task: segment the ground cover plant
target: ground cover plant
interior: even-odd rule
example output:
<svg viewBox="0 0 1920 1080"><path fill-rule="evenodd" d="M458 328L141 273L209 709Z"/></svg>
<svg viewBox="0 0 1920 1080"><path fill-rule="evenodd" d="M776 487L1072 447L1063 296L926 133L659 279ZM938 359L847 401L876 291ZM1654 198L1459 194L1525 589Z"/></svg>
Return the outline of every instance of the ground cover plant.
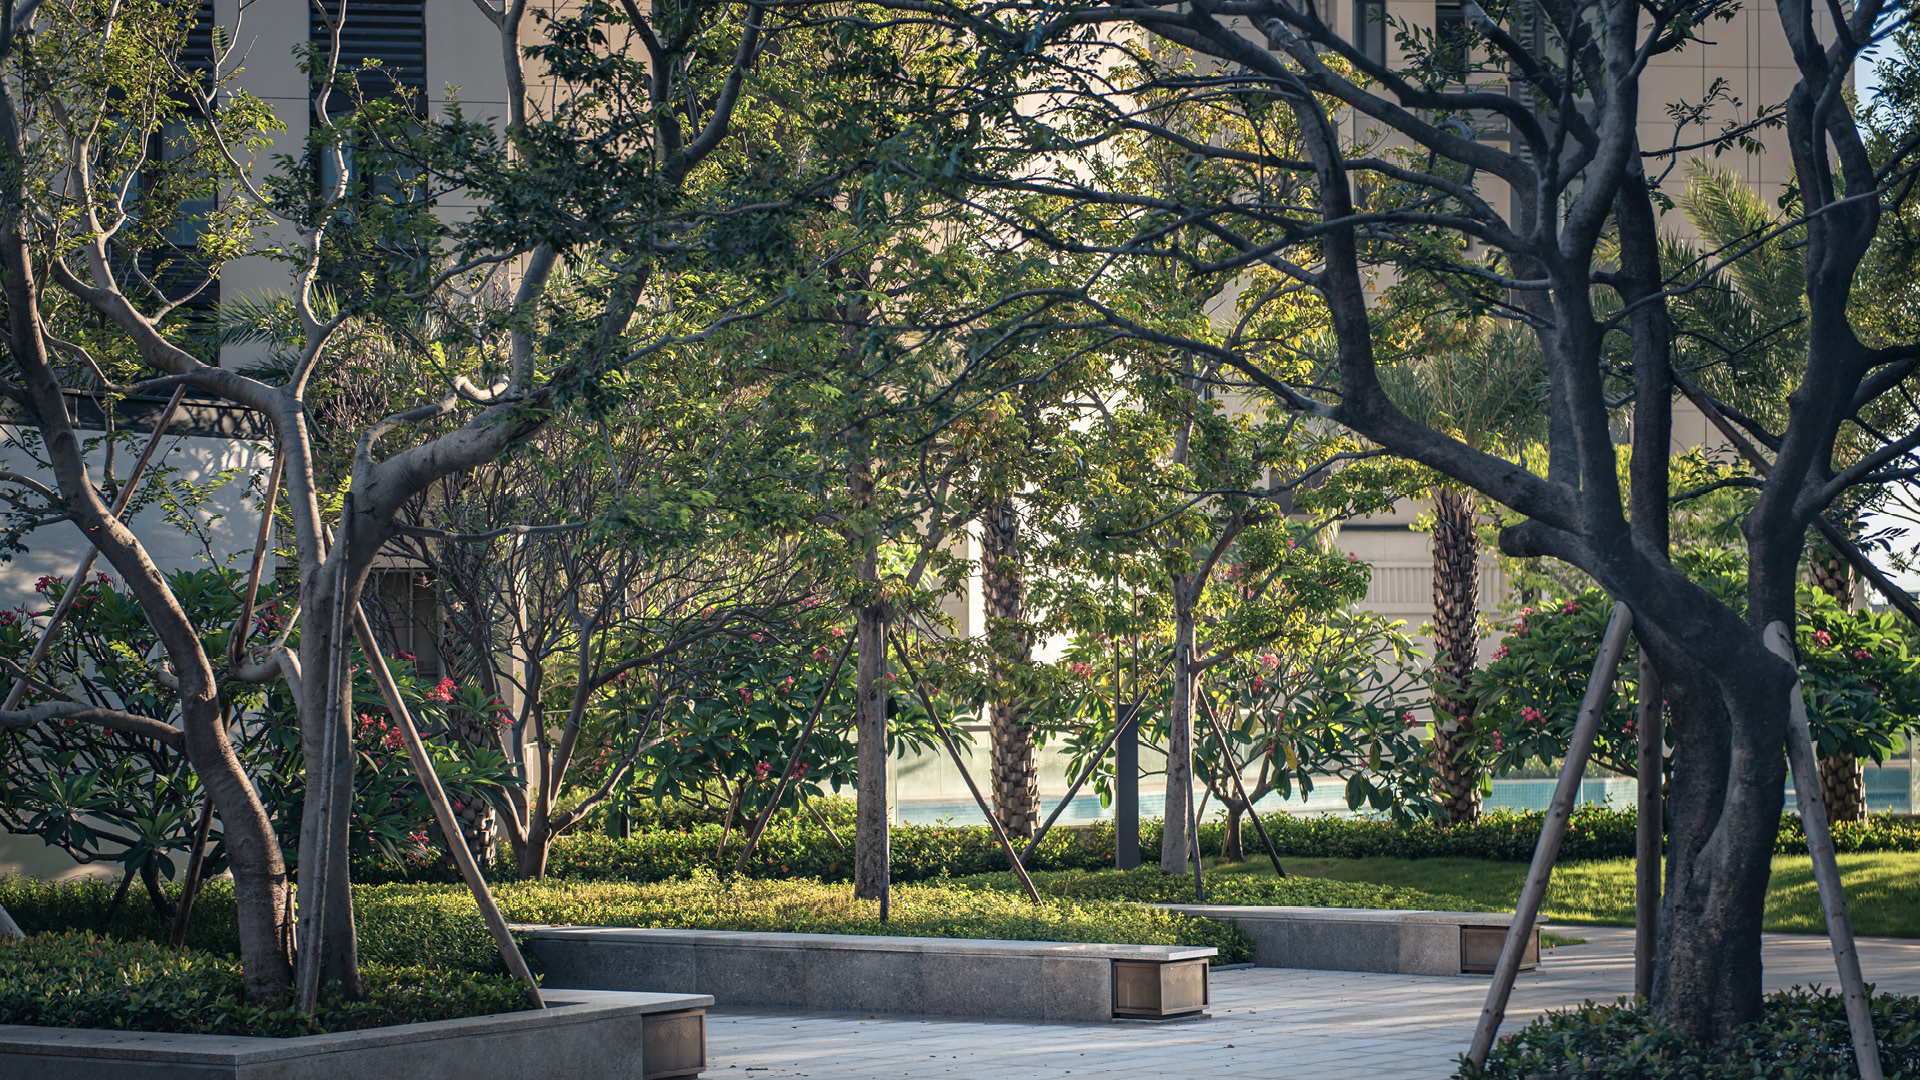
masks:
<svg viewBox="0 0 1920 1080"><path fill-rule="evenodd" d="M271 1037L291 1037L523 1010L529 1007L523 986L503 975L371 964L362 967L363 1000L345 1000L329 994L314 1012L300 1012L289 995L262 1002L249 1002L239 964L233 956L195 949L173 949L151 941L114 939L84 931L34 934L24 939L0 939L0 1024ZM225 906L233 906L229 888Z"/></svg>
<svg viewBox="0 0 1920 1080"><path fill-rule="evenodd" d="M1830 992L1795 990L1766 996L1759 1019L1737 1029L1719 1045L1698 1045L1681 1029L1650 1015L1644 1004L1614 1003L1551 1013L1497 1043L1481 1069L1464 1062L1456 1076L1468 1080L1531 1080L1541 1077L1587 1080L1774 1080L1856 1075L1848 1025L1841 999ZM1885 1076L1920 1076L1920 998L1883 995L1873 998L1872 1013Z"/></svg>

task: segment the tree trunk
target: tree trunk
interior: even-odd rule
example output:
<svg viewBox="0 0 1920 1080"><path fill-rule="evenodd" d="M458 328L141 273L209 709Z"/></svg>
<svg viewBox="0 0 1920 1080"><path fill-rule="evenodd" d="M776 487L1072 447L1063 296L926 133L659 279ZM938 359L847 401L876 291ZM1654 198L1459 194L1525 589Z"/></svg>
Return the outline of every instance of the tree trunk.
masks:
<svg viewBox="0 0 1920 1080"><path fill-rule="evenodd" d="M1168 736L1163 839L1161 846L1161 870L1168 874L1185 874L1191 855L1189 836L1192 796L1193 760L1193 669L1195 630L1193 607L1187 598L1188 580L1182 576L1176 580L1176 605Z"/></svg>
<svg viewBox="0 0 1920 1080"><path fill-rule="evenodd" d="M857 786L854 882L856 899L882 899L888 892L890 869L890 845L887 773L887 667L885 654L891 612L885 603L874 603L855 608L857 643L856 684L856 776Z"/></svg>
<svg viewBox="0 0 1920 1080"><path fill-rule="evenodd" d="M1863 764L1853 755L1820 756L1817 765L1823 799L1830 821L1863 821L1868 817ZM1845 607L1851 607L1854 599L1855 585L1850 566L1821 545L1809 554L1809 581L1812 586L1825 592Z"/></svg>
<svg viewBox="0 0 1920 1080"><path fill-rule="evenodd" d="M1435 647L1432 754L1439 776L1437 793L1451 823L1471 823L1477 819L1481 810L1480 773L1467 748L1473 704L1466 690L1477 661L1478 540L1474 528L1472 495L1445 485L1433 491L1434 522L1432 540Z"/></svg>
<svg viewBox="0 0 1920 1080"><path fill-rule="evenodd" d="M337 550L332 557L307 572L302 591L301 665L307 690L299 704L304 773L308 780L302 814L298 868L302 891L318 876L324 883L324 894L318 901L321 923L317 936L306 928L314 907L304 896L299 906L300 941L318 941L319 985L339 984L345 997L362 998L350 887L350 826L353 814L353 770L357 758L352 741L353 710L351 664L343 664L335 712L327 707L335 609L344 600L350 613L364 575L350 573L344 599L338 593L333 559L347 556L345 550ZM331 792L319 793L316 784L331 775ZM327 758L326 731L333 726L331 763ZM315 873L317 853L326 850L326 865ZM351 648L350 631L344 631L342 647Z"/></svg>
<svg viewBox="0 0 1920 1080"><path fill-rule="evenodd" d="M1227 808L1220 861L1234 863L1244 862L1245 858L1242 832L1242 819L1245 812L1245 804L1235 799L1222 798L1221 801Z"/></svg>
<svg viewBox="0 0 1920 1080"><path fill-rule="evenodd" d="M1786 766L1782 751L1793 669L1760 650L1758 633L1733 631L1720 647L1704 645L1704 633L1725 632L1728 627L1675 627L1637 618L1635 629L1659 672L1676 747L1672 777L1666 871L1652 993L1655 1014L1686 1029L1705 1042L1724 1040L1739 1025L1759 1018L1761 1006L1760 934L1773 845L1783 807Z"/></svg>
<svg viewBox="0 0 1920 1080"><path fill-rule="evenodd" d="M993 503L983 516L981 572L988 628L995 647L995 681L1004 688L1009 668L1031 661L1032 646L1023 629L1025 583L1023 563L1018 546L1018 516L1011 498ZM1038 761L1031 735L1023 723L1029 711L1027 703L1012 691L1001 689L990 708L992 793L994 811L1009 836L1030 837L1038 824Z"/></svg>

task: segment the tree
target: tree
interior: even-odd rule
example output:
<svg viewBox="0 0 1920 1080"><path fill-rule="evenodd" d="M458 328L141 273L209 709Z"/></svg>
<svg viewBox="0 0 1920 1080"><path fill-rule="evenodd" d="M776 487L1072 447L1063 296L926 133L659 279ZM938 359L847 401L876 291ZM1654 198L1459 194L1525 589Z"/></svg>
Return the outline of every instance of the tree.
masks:
<svg viewBox="0 0 1920 1080"><path fill-rule="evenodd" d="M1408 415L1434 429L1452 432L1466 444L1482 450L1523 443L1540 434L1540 401L1546 386L1536 347L1526 333L1496 324L1469 330L1463 342L1424 341L1405 358L1381 370L1386 394ZM1444 808L1452 823L1470 822L1479 818L1481 771L1470 750L1475 706L1470 689L1478 658L1479 628L1480 547L1475 492L1443 481L1431 487L1435 659L1432 744Z"/></svg>
<svg viewBox="0 0 1920 1080"><path fill-rule="evenodd" d="M439 481L497 461L563 408L603 417L629 359L714 330L679 318L670 289L689 254L724 247L748 186L756 207L779 207L817 174L703 170L732 137L742 97L781 27L761 8L717 2L691 13L593 5L549 20L544 43L524 39L525 3L480 6L499 30L509 95L500 130L460 113L424 118L407 98L366 93L355 72L341 71L337 43L311 55L313 137L302 152L265 160L276 122L265 104L237 87L225 38L210 71L183 71L178 48L198 6L161 0L109 3L16 4L0 15L0 151L11 164L0 181L0 248L11 368L3 391L40 426L60 498L138 601L178 679L183 750L217 805L233 872L248 992L269 999L291 984L296 937L302 985L359 989L346 858L353 769L348 641L365 581L408 506ZM179 385L265 416L285 485L302 629L297 648L215 655L128 525L105 504L62 402L68 388L129 395ZM130 269L129 256L182 213L189 193L214 209L192 215L203 279L235 256L266 250L286 262L298 345L279 369L235 371L181 342L179 295ZM221 720L221 684L227 680L283 682L297 691L306 780L300 924L291 925L287 871L262 803L239 765ZM425 311L444 317L444 332L413 353L405 403L357 432L330 432L344 466L332 491L315 440L326 425L306 396L320 374L341 363L349 328L414 324ZM69 302L112 327L113 351L49 335L48 309ZM545 114L530 106L524 64L541 64L556 104ZM134 215L122 196L136 175L160 173L166 182ZM438 217L439 200L453 190L479 207L456 222ZM546 302L556 280L579 284L565 309ZM478 311L464 302L477 292L501 300ZM157 138L178 138L164 156L148 153ZM114 718L75 707L70 715L96 723ZM161 134L178 117L183 135Z"/></svg>
<svg viewBox="0 0 1920 1080"><path fill-rule="evenodd" d="M1881 182L1905 165L1874 163L1839 90L1888 9L1876 2L1854 6L1841 26L1823 30L1806 2L1778 6L1781 31L1798 78L1781 115L1796 178L1808 299L1807 344L1783 428L1747 427L1772 458L1744 527L1749 564L1744 615L1690 579L1666 559L1673 376L1671 295L1694 286L1699 270L1664 264L1646 159L1680 151L1641 145L1642 73L1649 57L1685 48L1732 7L1712 2L1466 7L1471 49L1438 44L1430 31L1402 28L1408 61L1396 69L1333 30L1318 8L1257 0L1224 8L1172 4L1039 6L968 24L1022 67L1030 131L1043 132L1062 98L1091 113L1106 101L1112 130L1176 145L1200 166L1239 169L1233 197L1204 200L1098 187L1065 169L1026 182L1083 202L1142 207L1203 227L1237 253L1233 260L1183 258L1196 272L1230 274L1255 264L1289 276L1324 302L1336 348L1326 367L1301 374L1291 354L1223 346L1122 317L1115 325L1230 367L1287 409L1345 429L1485 495L1523 517L1499 541L1508 555L1558 558L1584 571L1629 608L1670 706L1676 759L1665 893L1654 979L1654 1012L1708 1041L1757 1016L1760 921L1784 786L1783 742L1794 667L1766 650L1762 633L1775 621L1791 625L1804 535L1815 516L1853 487L1906 477L1920 431L1893 432L1849 464L1832 454L1841 427L1905 384L1920 362L1914 342L1866 343L1849 316L1849 288L1881 222ZM1372 269L1441 272L1464 311L1494 313L1534 332L1547 370L1547 459L1539 472L1413 419L1384 392L1368 282ZM1302 156L1210 145L1131 107L1136 91L1174 93L1260 121L1284 113ZM1364 118L1416 152L1351 153L1340 137ZM1182 49L1217 66L1201 79L1155 61ZM1118 261L1137 256L1162 234L1148 230L1104 248ZM1614 421L1630 433L1629 482L1617 479ZM1510 142L1475 138L1479 115L1508 124ZM1115 27L1141 26L1166 44L1131 48ZM1731 144L1757 130L1752 124L1704 135ZM1698 102L1677 112L1688 130L1704 122ZM1507 29L1524 20L1538 31L1521 37Z"/></svg>

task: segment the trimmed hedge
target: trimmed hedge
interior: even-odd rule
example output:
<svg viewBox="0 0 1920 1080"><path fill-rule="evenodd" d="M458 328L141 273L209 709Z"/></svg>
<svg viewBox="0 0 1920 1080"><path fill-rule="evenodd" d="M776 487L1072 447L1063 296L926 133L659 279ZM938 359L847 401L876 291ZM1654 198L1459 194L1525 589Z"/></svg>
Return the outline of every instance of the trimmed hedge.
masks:
<svg viewBox="0 0 1920 1080"><path fill-rule="evenodd" d="M1723 1044L1701 1047L1682 1031L1653 1018L1643 1006L1621 1002L1551 1013L1498 1042L1481 1069L1463 1060L1455 1078L1470 1080L1804 1080L1858 1077L1843 1000L1833 993L1796 990L1767 996L1762 1019L1739 1029ZM1886 1077L1920 1077L1920 997L1879 996L1872 1000L1872 1011Z"/></svg>
<svg viewBox="0 0 1920 1080"><path fill-rule="evenodd" d="M721 882L705 871L691 878L659 883L559 881L499 884L494 891L505 915L512 922L1129 943L1204 945L1220 949L1222 964L1251 956L1251 942L1237 929L1210 921L1091 895L1035 907L1021 894L942 883L896 885L887 922L880 922L875 902L854 900L848 887L809 880ZM354 885L353 891L360 955L364 965L497 974L505 968L465 886L432 884ZM31 935L98 929L111 892L82 881L56 884L0 878L0 900ZM209 953L236 954L237 934L232 893L229 887L205 891L195 907L193 942ZM134 919L123 913L106 933L133 942L164 942L170 927L156 919Z"/></svg>
<svg viewBox="0 0 1920 1080"><path fill-rule="evenodd" d="M1464 911L1497 910L1459 896L1426 892L1413 888L1305 877L1278 878L1230 873L1207 878L1206 901L1211 904L1335 907L1378 909ZM1153 903L1194 903L1196 891L1191 877L1165 875L1152 865L1123 872L1070 871L1032 875L1037 889L1045 896L1075 901L1096 900ZM1012 892L1021 888L1012 872L955 880L954 886Z"/></svg>
<svg viewBox="0 0 1920 1080"><path fill-rule="evenodd" d="M325 997L312 1015L300 1012L289 999L262 1005L247 1002L239 964L231 958L193 949L174 950L150 941L118 941L85 932L35 934L23 940L0 940L0 1024L208 1034L289 1037L524 1010L529 1007L523 987L503 976L363 964L364 1002Z"/></svg>
<svg viewBox="0 0 1920 1080"><path fill-rule="evenodd" d="M496 893L509 922L637 927L1211 946L1220 951L1215 963L1237 963L1251 957L1251 941L1237 928L1197 917L1105 899L1058 900L1036 908L1023 896L995 890L958 888L949 884L897 885L892 892L888 922L879 921L877 902L854 900L849 887L808 880L721 882L708 873L686 880L659 883L561 882L502 884ZM466 890L441 885L355 886L354 895L363 955L451 969L501 971L499 955Z"/></svg>

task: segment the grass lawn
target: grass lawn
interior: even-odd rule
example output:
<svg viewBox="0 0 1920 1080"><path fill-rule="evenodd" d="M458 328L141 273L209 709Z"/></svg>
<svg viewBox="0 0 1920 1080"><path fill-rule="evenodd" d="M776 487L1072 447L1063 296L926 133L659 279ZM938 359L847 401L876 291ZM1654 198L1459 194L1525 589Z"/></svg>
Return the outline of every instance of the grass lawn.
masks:
<svg viewBox="0 0 1920 1080"><path fill-rule="evenodd" d="M1422 859L1369 858L1365 859L1282 859L1289 875L1378 883L1459 896L1487 909L1512 910L1527 870L1526 864L1450 858ZM1838 855L1855 933L1867 936L1920 937L1920 853L1867 853ZM1560 864L1555 869L1543 911L1554 921L1629 926L1633 924L1634 870L1632 859ZM1764 927L1775 932L1825 933L1825 925L1809 860L1804 856L1775 856ZM1208 875L1273 876L1265 858L1238 864L1217 864Z"/></svg>

